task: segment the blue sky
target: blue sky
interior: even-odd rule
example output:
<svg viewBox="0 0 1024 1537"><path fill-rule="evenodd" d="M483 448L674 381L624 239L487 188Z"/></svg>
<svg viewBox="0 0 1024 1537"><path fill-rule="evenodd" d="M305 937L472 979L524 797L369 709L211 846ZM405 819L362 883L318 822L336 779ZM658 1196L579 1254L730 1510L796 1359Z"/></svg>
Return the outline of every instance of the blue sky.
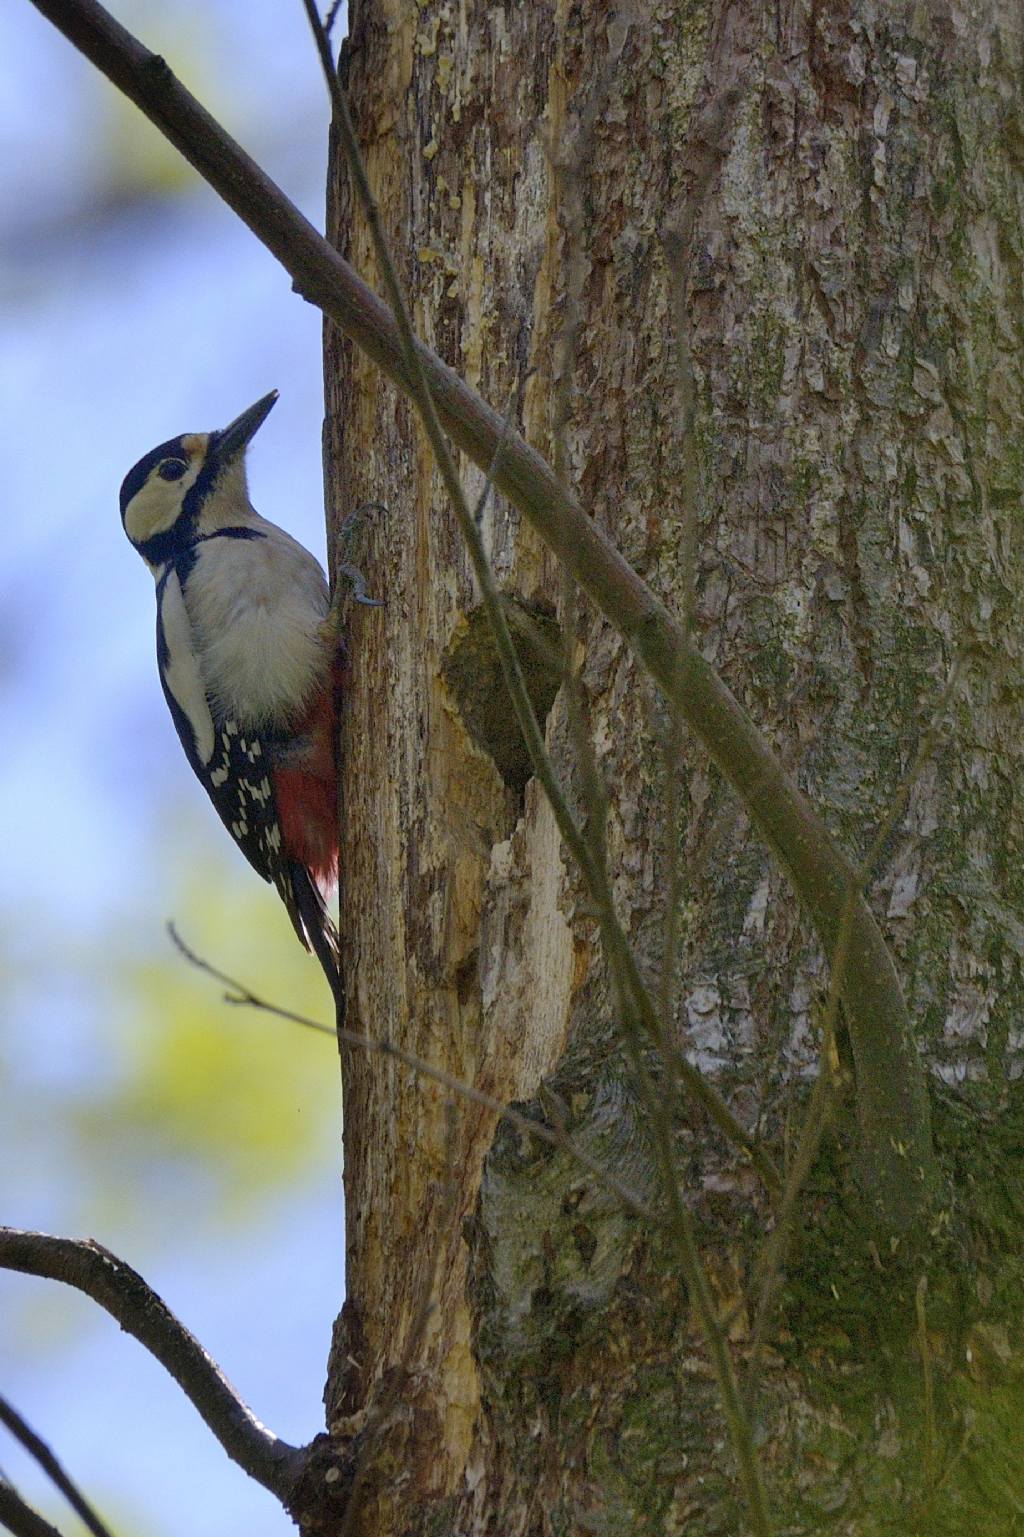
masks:
<svg viewBox="0 0 1024 1537"><path fill-rule="evenodd" d="M323 557L320 320L247 230L142 129L140 120L25 0L10 0L0 18L0 364L0 420L4 421L4 536L0 570L0 690L7 727L0 767L3 1012L0 1022L0 1220L75 1234L101 1211L96 1236L142 1271L212 1352L264 1420L287 1439L304 1439L321 1428L320 1397L343 1260L337 1146L296 1187L276 1186L229 1234L184 1218L176 1165L135 1167L129 1150L113 1190L97 1201L93 1172L62 1108L84 1090L101 1098L122 1071L108 1026L125 957L164 956L168 887L195 866L211 888L276 907L234 851L184 762L156 680L152 581L120 530L116 492L127 469L154 444L178 432L219 427L272 387L282 393L249 458L254 503ZM0 1389L31 1419L115 1527L147 1537L283 1534L293 1529L273 1501L227 1462L176 1387L89 1302L44 1283L0 1276ZM167 59L319 225L322 221L327 108L301 5L237 0L120 2L110 9ZM0 1439L0 1467L70 1533L78 1530L25 1459ZM333 1049L316 1038L294 1045L296 1063L315 1050L328 1078L337 1078ZM251 957L230 925L217 958L244 971ZM286 1111L303 1114L302 1076L280 1085ZM295 946L282 910L268 917L282 946Z"/></svg>

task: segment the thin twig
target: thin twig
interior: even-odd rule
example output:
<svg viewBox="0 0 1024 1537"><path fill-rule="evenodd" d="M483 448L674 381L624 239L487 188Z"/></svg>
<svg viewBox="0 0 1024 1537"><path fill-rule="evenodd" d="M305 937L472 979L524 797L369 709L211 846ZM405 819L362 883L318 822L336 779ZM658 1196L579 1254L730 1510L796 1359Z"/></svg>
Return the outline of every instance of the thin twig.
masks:
<svg viewBox="0 0 1024 1537"><path fill-rule="evenodd" d="M763 1244L755 1266L753 1282L757 1297L748 1353L746 1394L748 1403L752 1403L756 1393L767 1329L781 1286L784 1264L799 1196L814 1164L826 1124L832 1083L832 1064L841 982L848 954L848 925L841 929L836 952L832 958L828 998L823 1018L819 1067L776 1212L775 1226Z"/></svg>
<svg viewBox="0 0 1024 1537"><path fill-rule="evenodd" d="M393 1058L417 1073L447 1089L453 1094L489 1110L527 1135L565 1152L629 1210L646 1221L656 1223L662 1219L614 1175L593 1159L561 1128L534 1121L496 1098L384 1038L361 1035L346 1028L341 1030L268 1001L200 956L185 943L173 925L169 923L168 931L174 945L189 963L228 989L223 1001L236 1006L245 1006L343 1041L347 1045Z"/></svg>
<svg viewBox="0 0 1024 1537"><path fill-rule="evenodd" d="M659 984L659 1012L663 1038L667 1041L672 1038L674 1026L673 1004L675 993L675 978L678 961L680 914L682 899L682 865L679 824L681 809L679 760L682 746L678 712L669 712L664 738L665 806L667 877L666 903L663 919L661 968Z"/></svg>
<svg viewBox="0 0 1024 1537"><path fill-rule="evenodd" d="M676 318L675 324L677 388L682 443L679 500L681 516L680 560L682 575L681 618L688 634L692 634L696 614L700 508L698 454L696 431L696 389L681 278L673 275L670 284Z"/></svg>
<svg viewBox="0 0 1024 1537"><path fill-rule="evenodd" d="M483 542L468 503L439 419L412 330L408 308L369 184L348 108L313 0L303 0L330 92L339 136L371 230L376 259L395 313L407 363L414 379L414 397L469 553L514 710L534 772L550 804L561 836L580 868L595 904L603 914L602 927L613 938L612 965L626 965L628 987L636 994L644 1027L656 1043L660 1038L657 1014L642 984L627 941L616 918L607 877L587 837L581 831L565 797L544 742ZM720 1129L745 1151L762 1176L778 1185L778 1177L767 1157L710 1084L694 1066L677 1053L676 1068L688 1090L699 1099ZM492 460L496 484L500 482L502 460Z"/></svg>
<svg viewBox="0 0 1024 1537"><path fill-rule="evenodd" d="M696 606L699 494L698 451L696 428L696 390L693 371L686 291L696 220L716 171L726 156L732 117L739 98L735 85L717 90L701 108L688 129L684 179L688 189L661 236L668 277L675 346L681 464L678 500L683 521L680 551L682 574L682 624L688 637L692 631ZM674 1033L673 1000L678 948L683 869L679 846L679 778L683 748L681 711L670 709L664 743L666 785L667 889L663 928L658 1010L663 1041L670 1042ZM717 54L719 35L726 25L730 6L726 3L718 13L707 47L708 56ZM669 682L669 698L679 700L683 682L680 651L676 657L676 676ZM782 1184L772 1163L769 1189L777 1196Z"/></svg>
<svg viewBox="0 0 1024 1537"><path fill-rule="evenodd" d="M538 454L514 434L503 449L496 485L528 519L637 653L691 729L696 731L786 869L816 926L825 951L832 954L853 870L824 824L710 664L689 643L687 635ZM149 52L94 0L32 0L35 5L145 113L282 263L302 296L314 303L409 395L418 390L397 316L392 314L274 184L181 85L163 59ZM857 1072L857 1094L868 1183L884 1228L897 1233L917 1227L928 1208L937 1178L923 1070L914 1048L906 1006L891 957L868 905L857 897L844 1001ZM481 469L490 464L503 427L499 416L429 349L415 341L415 355L444 428ZM923 1173L921 1181L905 1179L907 1156Z"/></svg>
<svg viewBox="0 0 1024 1537"><path fill-rule="evenodd" d="M753 1528L760 1537L769 1537L771 1524L756 1451L727 1343L718 1322L709 1282L681 1187L668 1104L656 1090L644 1057L645 1036L654 1040L674 1086L688 1081L677 1065L686 1059L670 1048L671 1034L641 980L632 952L616 915L608 877L606 847L607 794L597 763L576 661L575 583L563 564L561 599L565 640L564 670L570 735L579 767L586 817L586 840L596 874L589 883L597 908L623 1028L624 1043L652 1133L661 1177L670 1207L670 1224L687 1290L709 1352ZM569 484L569 458L566 431L570 417L578 338L581 323L583 220L581 164L589 153L599 114L620 56L610 50L580 118L573 150L551 158L565 207L566 250L564 322L554 425L556 474L563 485ZM621 30L618 47L623 47L627 29Z"/></svg>
<svg viewBox="0 0 1024 1537"><path fill-rule="evenodd" d="M15 1537L62 1537L61 1532L29 1506L11 1484L0 1475L0 1525Z"/></svg>
<svg viewBox="0 0 1024 1537"><path fill-rule="evenodd" d="M633 1011L637 999L629 993L623 968L612 968L625 1027L624 1040L645 1107L670 1211L670 1226L690 1300L706 1342L752 1526L757 1537L771 1537L772 1524L748 1414L725 1335L720 1323L690 1214L682 1195L668 1110L664 1098L657 1093L643 1057L641 1024Z"/></svg>
<svg viewBox="0 0 1024 1537"><path fill-rule="evenodd" d="M729 47L725 35L732 24L735 7L728 0L717 9L707 47L708 56L720 61L705 99L695 108L686 133L685 155L678 157L685 191L664 224L661 236L675 349L681 460L678 501L682 523L680 547L682 584L682 620L688 635L692 630L696 611L699 498L699 460L696 430L696 390L690 341L688 287L693 255L696 223L713 180L720 171L730 148L732 123L740 97L740 81L749 66L741 50Z"/></svg>
<svg viewBox="0 0 1024 1537"><path fill-rule="evenodd" d="M918 1342L923 1378L924 1418L924 1463L922 1483L924 1489L929 1492L934 1484L936 1465L937 1433L931 1349L928 1331L926 1302L927 1296L927 1275L921 1274L915 1292L915 1305L918 1333Z"/></svg>
<svg viewBox="0 0 1024 1537"><path fill-rule="evenodd" d="M580 116L572 149L552 150L550 157L556 188L565 207L563 323L556 376L553 429L555 474L561 486L569 488L572 482L567 432L572 415L572 396L577 364L578 340L582 322L583 270L583 201L580 180L582 159L590 154L597 118L608 92L619 53L613 53L610 37L609 50ZM585 833L594 859L607 883L606 845L607 793L597 764L577 662L576 584L566 564L560 563L560 591L564 652L563 671L569 730L579 768L583 802L586 813ZM620 53L627 28L617 34Z"/></svg>
<svg viewBox="0 0 1024 1537"><path fill-rule="evenodd" d="M149 1351L173 1377L231 1459L285 1504L303 1461L303 1451L276 1437L254 1416L208 1353L136 1271L94 1240L76 1240L0 1226L0 1268L63 1282L88 1295Z"/></svg>
<svg viewBox="0 0 1024 1537"><path fill-rule="evenodd" d="M490 463L486 470L485 481L477 500L473 513L473 521L478 530L481 528L489 499L495 486L495 482L505 444L511 432L511 427L519 385L515 385L510 393L508 404L503 419L503 428Z"/></svg>
<svg viewBox="0 0 1024 1537"><path fill-rule="evenodd" d="M553 770L526 687L483 545L448 448L416 350L408 311L368 181L348 110L313 0L302 0L317 42L333 104L340 137L370 227L376 256L396 316L409 367L414 371L416 401L471 557L514 708L534 770L550 803L562 836L574 856L598 906L602 930L625 1023L644 1027L659 1041L658 1017L640 980L628 943L617 921L602 863L589 839L581 834ZM667 1116L644 1067L640 1042L629 1029L625 1037L655 1133L655 1141L683 1269L708 1342L752 1522L761 1537L767 1537L771 1526L753 1443L729 1352L717 1325L709 1287L680 1190ZM701 1099L718 1101L718 1119L735 1124L730 1111L690 1064L684 1079L701 1081Z"/></svg>
<svg viewBox="0 0 1024 1537"><path fill-rule="evenodd" d="M44 1471L94 1537L112 1537L109 1530L67 1474L50 1448L5 1398L0 1394L0 1420Z"/></svg>

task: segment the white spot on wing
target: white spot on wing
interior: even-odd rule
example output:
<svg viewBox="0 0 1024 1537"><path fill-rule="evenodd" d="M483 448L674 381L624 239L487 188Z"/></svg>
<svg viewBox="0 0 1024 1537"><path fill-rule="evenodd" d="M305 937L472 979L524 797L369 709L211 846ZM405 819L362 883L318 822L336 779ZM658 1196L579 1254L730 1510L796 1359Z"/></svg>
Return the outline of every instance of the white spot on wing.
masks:
<svg viewBox="0 0 1024 1537"><path fill-rule="evenodd" d="M204 764L208 763L213 753L215 741L214 725L193 646L193 637L177 573L172 569L168 574L159 600L161 622L168 655L164 671L164 679L168 689L189 723L199 759Z"/></svg>

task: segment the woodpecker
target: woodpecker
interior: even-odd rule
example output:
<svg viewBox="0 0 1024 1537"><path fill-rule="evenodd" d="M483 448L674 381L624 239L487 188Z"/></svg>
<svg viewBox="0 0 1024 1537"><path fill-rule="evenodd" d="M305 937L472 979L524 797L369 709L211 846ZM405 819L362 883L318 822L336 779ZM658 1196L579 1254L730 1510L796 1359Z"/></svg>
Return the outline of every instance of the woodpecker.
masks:
<svg viewBox="0 0 1024 1537"><path fill-rule="evenodd" d="M272 390L220 431L183 434L152 449L127 473L119 495L125 534L156 578L157 656L162 688L185 754L224 824L254 869L278 890L300 941L315 952L338 998L338 940L322 894L337 875L336 725L344 655L333 621L329 589L318 560L286 532L258 514L249 501L245 459L247 447L278 399Z"/></svg>

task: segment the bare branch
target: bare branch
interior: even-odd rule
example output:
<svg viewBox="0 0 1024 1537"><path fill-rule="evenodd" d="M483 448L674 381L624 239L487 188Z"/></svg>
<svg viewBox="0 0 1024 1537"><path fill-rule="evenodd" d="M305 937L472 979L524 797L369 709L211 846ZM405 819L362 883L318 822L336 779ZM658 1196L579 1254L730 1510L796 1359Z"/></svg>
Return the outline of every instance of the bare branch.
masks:
<svg viewBox="0 0 1024 1537"><path fill-rule="evenodd" d="M76 1240L0 1226L0 1268L59 1281L84 1293L106 1310L126 1332L138 1340L173 1377L231 1459L285 1504L304 1459L302 1451L276 1437L254 1416L205 1349L167 1307L165 1303L132 1268L94 1240Z"/></svg>
<svg viewBox="0 0 1024 1537"><path fill-rule="evenodd" d="M639 1025L658 1047L673 1081L699 1102L724 1135L744 1152L770 1192L779 1193L782 1179L769 1155L739 1123L715 1089L672 1042L665 988L671 986L672 962L666 953L660 1006L655 1008L615 913L605 860L606 793L593 751L582 688L575 666L575 586L564 563L561 568L565 653L563 665L570 731L577 756L587 816L586 841L593 859L595 876L590 878L591 893L607 928L606 946L611 966L623 968L625 996L635 1000ZM612 46L584 107L571 148L551 157L556 181L565 205L566 251L564 261L565 312L554 419L555 469L561 485L569 484L569 459L566 431L569 420L582 305L584 223L582 169L589 156L598 116L612 83L626 34L623 30L615 52ZM675 953L675 919L679 897L678 860L671 859L665 951ZM680 747L679 712L670 716L671 739ZM676 822L675 794L670 794L670 826ZM689 439L693 428L692 413L684 425ZM678 679L670 691L678 694ZM675 792L675 775L668 774Z"/></svg>
<svg viewBox="0 0 1024 1537"><path fill-rule="evenodd" d="M431 385L421 359L402 290L368 181L349 112L313 0L302 0L318 47L342 143L371 228L376 258L397 316L402 343L415 384L413 393L469 553L514 710L533 769L552 808L561 836L580 868L600 916L602 932L612 967L624 967L625 990L636 997L640 1018L651 1038L660 1043L659 1023L616 915L602 859L590 837L581 831L567 801L544 742L476 519L471 513L435 407ZM772 1189L781 1183L769 1157L737 1120L709 1081L677 1051L673 1060L679 1078L730 1140L741 1147ZM508 438L504 426L487 473L498 484Z"/></svg>
<svg viewBox="0 0 1024 1537"><path fill-rule="evenodd" d="M680 1187L668 1113L653 1085L642 1056L643 1032L662 1045L657 1014L641 981L631 949L617 919L604 864L600 828L590 838L582 833L563 793L543 739L522 673L480 534L443 434L427 378L418 358L409 313L369 184L349 113L314 0L302 0L316 40L348 164L370 226L376 256L398 321L405 356L414 378L414 396L471 557L511 699L535 773L551 805L559 829L586 880L595 901L621 1011L626 1046L648 1112L684 1276L708 1342L754 1528L760 1537L769 1537L770 1524L755 1451L731 1358L716 1320L709 1284ZM700 1082L700 1098L717 1102L719 1117L735 1124L728 1109L698 1072L679 1057L681 1075ZM581 725L586 752L589 748L585 727ZM592 796L600 800L600 791L591 785Z"/></svg>
<svg viewBox="0 0 1024 1537"><path fill-rule="evenodd" d="M28 1505L11 1485L0 1476L0 1525L15 1537L62 1537L61 1532Z"/></svg>
<svg viewBox="0 0 1024 1537"><path fill-rule="evenodd" d="M455 1095L489 1110L531 1137L564 1151L634 1214L656 1224L660 1220L656 1213L626 1186L575 1143L564 1129L534 1121L492 1096L384 1038L361 1035L346 1028L339 1029L269 1002L194 952L180 937L173 924L168 924L168 931L173 942L187 962L226 987L225 1002L254 1009L330 1036L348 1045L393 1058L420 1075L448 1089Z"/></svg>
<svg viewBox="0 0 1024 1537"><path fill-rule="evenodd" d="M0 1394L0 1420L36 1461L61 1493L94 1537L112 1537L109 1530L67 1474L51 1450L6 1399Z"/></svg>
<svg viewBox="0 0 1024 1537"><path fill-rule="evenodd" d="M612 967L626 1029L626 1044L655 1135L663 1179L669 1199L671 1230L679 1248L682 1271L710 1350L755 1527L760 1537L769 1537L770 1524L753 1441L726 1341L717 1320L712 1295L690 1217L681 1195L667 1116L639 1052L640 1034L626 970L621 965ZM338 1038L349 1044L391 1056L467 1099L491 1109L528 1134L564 1150L635 1213L652 1222L661 1220L573 1142L562 1127L552 1128L533 1121L472 1086L387 1041L359 1035L345 1028L334 1029L293 1011L273 1005L190 950L172 924L167 926L173 942L188 962L229 989L224 1001L245 1005ZM343 1532L349 1531L370 1460L363 1454L344 1517ZM428 1291L401 1361L406 1369L428 1319ZM373 1423L379 1430L393 1405L391 1398L375 1412ZM436 1273L437 1249L431 1275Z"/></svg>
<svg viewBox="0 0 1024 1537"><path fill-rule="evenodd" d="M924 1433L923 1484L926 1489L933 1489L937 1470L938 1436L935 1409L934 1377L926 1307L928 1283L927 1274L921 1274L915 1292L915 1307L918 1329L918 1348L920 1353L923 1379L924 1415Z"/></svg>
<svg viewBox="0 0 1024 1537"><path fill-rule="evenodd" d="M852 892L853 916L843 1000L856 1062L858 1101L867 1184L882 1228L894 1233L918 1231L938 1182L926 1092L895 967L873 915L856 887L852 866L721 678L690 643L688 636L537 453L513 433L504 444L494 479L638 653L675 708L702 740L792 879L828 954L834 953L844 907ZM163 59L150 53L94 0L33 0L34 4L146 114L283 264L301 296L314 303L409 395L418 396L417 370L422 372L440 425L481 469L490 465L503 430L501 418L428 348L412 340L413 371L397 315L392 314L264 173L181 85Z"/></svg>
<svg viewBox="0 0 1024 1537"><path fill-rule="evenodd" d="M586 839L596 874L590 885L596 903L622 1021L625 1047L648 1119L670 1211L670 1227L688 1294L708 1349L752 1525L759 1537L769 1537L771 1525L757 1454L732 1359L716 1313L709 1280L681 1186L668 1104L655 1088L643 1051L645 1035L654 1040L673 1084L687 1085L683 1054L672 1049L667 1000L661 1013L656 1009L635 965L635 958L616 917L607 874L606 849L606 794L593 746L582 685L576 669L575 583L563 564L561 594L565 642L564 671L569 729L579 766L587 818ZM568 435L582 306L584 217L582 167L590 153L597 118L620 58L609 44L609 54L580 114L576 138L570 149L551 158L564 209L564 318L554 425L556 475L564 485L569 481ZM670 906L677 900L677 879L670 880ZM673 712L672 727L678 732L678 716Z"/></svg>
<svg viewBox="0 0 1024 1537"><path fill-rule="evenodd" d="M579 116L572 147L551 147L550 158L556 188L564 208L563 273L564 302L553 416L554 472L563 487L572 486L567 430L572 417L572 398L577 366L584 279L584 231L582 165L591 152L597 118L607 96L627 33L623 28L615 45L609 36L607 55ZM563 671L570 736L576 755L586 816L586 837L595 861L606 879L607 793L595 756L583 688L576 662L578 639L576 616L577 586L565 564L560 565L560 603L563 633Z"/></svg>

